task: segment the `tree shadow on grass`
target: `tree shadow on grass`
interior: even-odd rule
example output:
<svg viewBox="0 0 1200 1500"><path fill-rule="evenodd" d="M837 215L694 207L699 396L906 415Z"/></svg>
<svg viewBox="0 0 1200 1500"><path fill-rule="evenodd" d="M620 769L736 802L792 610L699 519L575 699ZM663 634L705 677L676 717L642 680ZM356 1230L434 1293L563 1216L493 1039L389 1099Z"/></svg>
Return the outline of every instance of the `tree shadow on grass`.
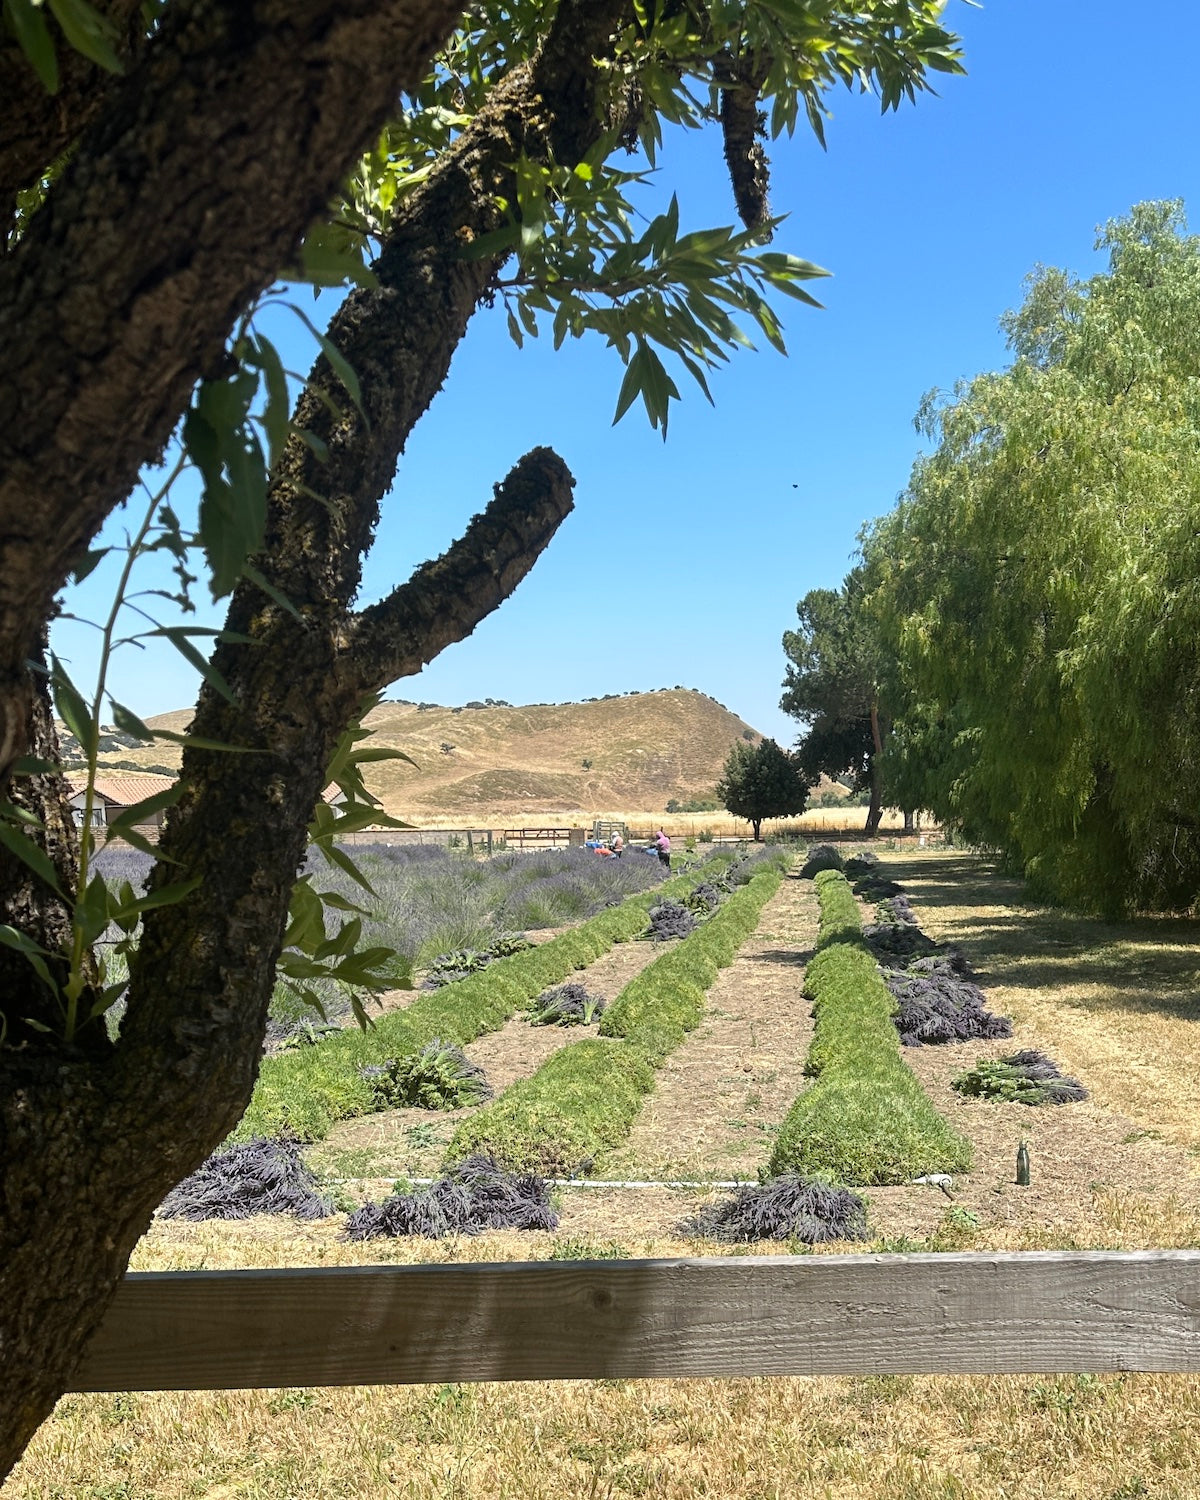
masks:
<svg viewBox="0 0 1200 1500"><path fill-rule="evenodd" d="M918 917L944 941L963 947L982 985L1010 985L1063 992L1089 985L1101 991L1087 996L1061 995L1063 1003L1097 1014L1155 1014L1182 1020L1200 1020L1200 920L1176 916L1151 916L1109 923L1090 915L1034 904L1020 881L996 872L984 859L959 855L935 860L886 859L886 874L900 883L912 901Z"/></svg>
<svg viewBox="0 0 1200 1500"><path fill-rule="evenodd" d="M797 950L767 950L754 954L755 962L762 961L803 969L811 960L815 951L811 948Z"/></svg>

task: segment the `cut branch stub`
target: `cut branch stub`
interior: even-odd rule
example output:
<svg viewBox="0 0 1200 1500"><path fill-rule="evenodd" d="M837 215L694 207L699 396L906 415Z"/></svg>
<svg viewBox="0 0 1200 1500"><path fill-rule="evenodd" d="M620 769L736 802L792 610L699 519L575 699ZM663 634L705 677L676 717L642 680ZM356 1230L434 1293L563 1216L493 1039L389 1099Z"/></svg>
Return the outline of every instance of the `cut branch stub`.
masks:
<svg viewBox="0 0 1200 1500"><path fill-rule="evenodd" d="M494 499L442 557L419 568L406 583L356 617L344 655L357 673L363 692L378 691L397 678L413 674L450 644L465 637L517 587L572 509L574 481L566 465L552 449L539 447L526 454L495 489Z"/></svg>

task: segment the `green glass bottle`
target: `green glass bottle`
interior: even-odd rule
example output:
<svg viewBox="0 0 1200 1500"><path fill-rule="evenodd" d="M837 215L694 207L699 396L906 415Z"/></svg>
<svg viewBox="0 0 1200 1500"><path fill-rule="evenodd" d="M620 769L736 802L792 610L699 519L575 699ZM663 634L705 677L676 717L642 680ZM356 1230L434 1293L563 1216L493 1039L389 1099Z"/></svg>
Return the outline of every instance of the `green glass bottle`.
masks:
<svg viewBox="0 0 1200 1500"><path fill-rule="evenodd" d="M1021 1141L1018 1146L1016 1162L1016 1184L1025 1187L1030 1186L1030 1160L1028 1147L1026 1141Z"/></svg>

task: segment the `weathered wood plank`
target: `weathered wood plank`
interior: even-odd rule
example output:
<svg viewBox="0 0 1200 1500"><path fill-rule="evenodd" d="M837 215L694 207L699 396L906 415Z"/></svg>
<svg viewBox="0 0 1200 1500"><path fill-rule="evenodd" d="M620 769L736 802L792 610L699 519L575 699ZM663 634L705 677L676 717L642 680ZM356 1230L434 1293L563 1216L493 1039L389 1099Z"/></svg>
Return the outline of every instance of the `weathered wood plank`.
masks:
<svg viewBox="0 0 1200 1500"><path fill-rule="evenodd" d="M1200 1252L1131 1252L837 1256L438 1265L134 1274L127 1277L76 1379L76 1390L190 1389L534 1379L952 1372L1200 1371Z"/></svg>

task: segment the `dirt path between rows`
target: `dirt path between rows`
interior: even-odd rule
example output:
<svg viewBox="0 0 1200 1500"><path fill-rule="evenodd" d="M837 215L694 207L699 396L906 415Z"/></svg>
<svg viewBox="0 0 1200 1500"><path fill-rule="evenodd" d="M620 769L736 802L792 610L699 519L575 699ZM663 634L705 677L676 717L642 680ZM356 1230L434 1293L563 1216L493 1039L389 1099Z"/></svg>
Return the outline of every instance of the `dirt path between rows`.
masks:
<svg viewBox="0 0 1200 1500"><path fill-rule="evenodd" d="M809 1004L801 998L802 975L816 939L818 912L813 882L790 875L762 910L759 923L731 966L721 972L709 992L705 1015L699 1026L665 1062L627 1143L600 1164L597 1175L659 1179L754 1177L770 1153L775 1132L804 1081L801 1070L812 1032Z"/></svg>

